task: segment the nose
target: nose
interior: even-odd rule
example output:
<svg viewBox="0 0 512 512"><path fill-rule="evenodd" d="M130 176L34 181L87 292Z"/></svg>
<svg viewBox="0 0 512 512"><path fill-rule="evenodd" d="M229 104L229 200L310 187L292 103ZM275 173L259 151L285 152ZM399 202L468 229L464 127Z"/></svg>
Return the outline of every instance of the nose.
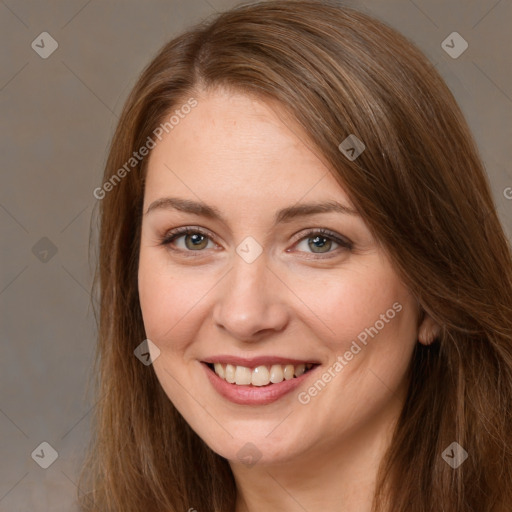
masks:
<svg viewBox="0 0 512 512"><path fill-rule="evenodd" d="M289 309L286 303L286 293L287 287L268 265L264 251L257 259L249 263L237 254L234 255L232 268L216 288L215 305L213 311L214 324L235 339L246 342L258 341L265 335L283 330L289 321Z"/></svg>

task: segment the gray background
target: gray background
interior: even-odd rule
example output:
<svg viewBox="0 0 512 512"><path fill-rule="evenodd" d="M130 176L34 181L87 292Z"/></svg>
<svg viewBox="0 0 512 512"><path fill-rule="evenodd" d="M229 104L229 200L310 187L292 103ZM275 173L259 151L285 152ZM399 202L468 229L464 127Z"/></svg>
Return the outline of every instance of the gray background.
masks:
<svg viewBox="0 0 512 512"><path fill-rule="evenodd" d="M97 332L89 301L93 266L88 253L89 228L94 205L93 188L100 186L108 145L124 100L141 70L164 43L194 22L238 4L232 0L150 1L28 1L0 0L0 29L2 49L0 76L2 178L0 192L0 225L2 232L0 284L1 317L0 402L0 511L73 511L77 477L89 432L89 421L95 401L86 387ZM389 23L418 44L437 67L458 99L476 138L491 181L497 207L509 238L512 233L512 200L506 198L507 187L512 187L511 157L512 93L510 57L512 8L511 0L397 0L385 1L345 1ZM447 55L440 43L455 30L470 44L457 60ZM32 49L30 43L47 30L60 46L45 60ZM58 452L58 457L48 469L42 469L30 455L45 440Z"/></svg>

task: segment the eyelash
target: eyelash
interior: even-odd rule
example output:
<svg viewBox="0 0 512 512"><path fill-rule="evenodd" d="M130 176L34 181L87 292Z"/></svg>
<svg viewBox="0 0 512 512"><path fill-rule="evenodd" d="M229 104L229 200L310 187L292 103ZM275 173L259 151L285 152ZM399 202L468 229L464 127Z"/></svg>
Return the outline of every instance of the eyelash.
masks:
<svg viewBox="0 0 512 512"><path fill-rule="evenodd" d="M162 239L160 245L164 246L168 246L171 250L180 252L188 257L195 257L200 256L192 253L200 253L204 250L193 251L173 248L171 244L178 238L183 235L190 234L200 234L214 241L208 232L198 227L187 226L174 229L166 233ZM333 241L341 247L336 249L345 250L351 250L353 246L351 242L338 236L336 233L324 228L320 228L316 229L313 229L303 234L294 244L295 245L305 239L309 238L313 238L319 235L323 238ZM330 255L336 252L336 250L325 253L309 253L317 259L323 259L331 257Z"/></svg>

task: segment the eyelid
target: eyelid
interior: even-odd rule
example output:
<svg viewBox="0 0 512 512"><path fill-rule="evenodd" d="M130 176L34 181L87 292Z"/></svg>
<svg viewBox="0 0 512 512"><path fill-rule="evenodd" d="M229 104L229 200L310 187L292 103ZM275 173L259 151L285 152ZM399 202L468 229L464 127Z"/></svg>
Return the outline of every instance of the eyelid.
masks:
<svg viewBox="0 0 512 512"><path fill-rule="evenodd" d="M320 235L335 241L340 245L344 247L350 248L354 245L348 238L333 231L327 228L306 228L295 235L292 239L294 244L299 241L305 238L309 235Z"/></svg>

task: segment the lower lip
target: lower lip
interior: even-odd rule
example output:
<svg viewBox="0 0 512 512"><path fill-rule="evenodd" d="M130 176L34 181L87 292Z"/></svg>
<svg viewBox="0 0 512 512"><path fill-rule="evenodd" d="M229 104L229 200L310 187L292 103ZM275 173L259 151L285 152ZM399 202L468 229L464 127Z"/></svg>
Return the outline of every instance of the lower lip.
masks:
<svg viewBox="0 0 512 512"><path fill-rule="evenodd" d="M216 391L225 398L237 404L244 405L263 405L271 403L275 401L294 390L304 382L319 366L316 366L300 376L274 384L259 387L250 385L238 385L229 383L220 377L205 363L201 363L205 370L208 378Z"/></svg>

